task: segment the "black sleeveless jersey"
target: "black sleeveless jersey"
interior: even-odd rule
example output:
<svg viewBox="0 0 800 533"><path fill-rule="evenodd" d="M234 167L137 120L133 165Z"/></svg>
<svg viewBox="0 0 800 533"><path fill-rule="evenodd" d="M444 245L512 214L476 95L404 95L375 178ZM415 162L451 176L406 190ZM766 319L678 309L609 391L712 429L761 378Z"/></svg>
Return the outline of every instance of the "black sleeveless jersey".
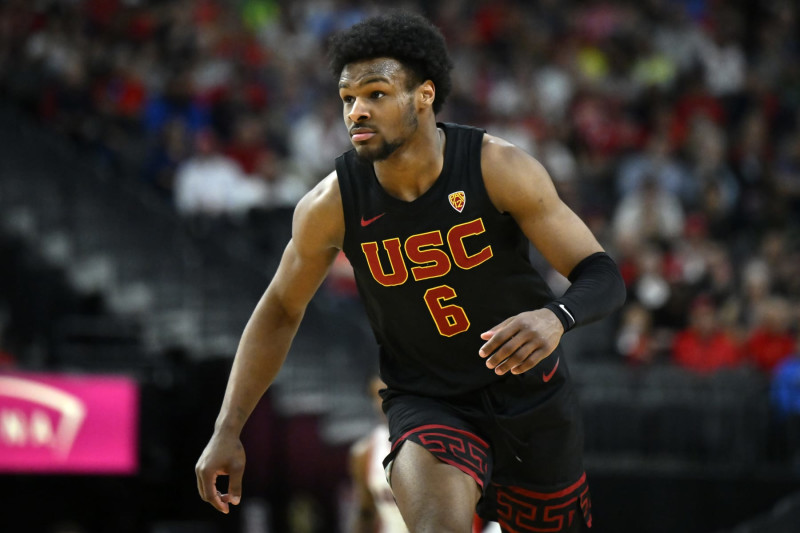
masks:
<svg viewBox="0 0 800 533"><path fill-rule="evenodd" d="M345 216L344 251L354 269L356 282L380 349L380 371L383 379L391 389L433 396L455 395L476 390L500 379L477 353L484 342L479 335L517 313L537 309L553 299L551 291L529 261L529 242L511 215L499 213L486 193L481 168L481 149L484 130L447 123L439 124L446 134L443 171L429 190L409 203L390 196L379 184L371 163L360 160L352 149L335 160Z"/></svg>

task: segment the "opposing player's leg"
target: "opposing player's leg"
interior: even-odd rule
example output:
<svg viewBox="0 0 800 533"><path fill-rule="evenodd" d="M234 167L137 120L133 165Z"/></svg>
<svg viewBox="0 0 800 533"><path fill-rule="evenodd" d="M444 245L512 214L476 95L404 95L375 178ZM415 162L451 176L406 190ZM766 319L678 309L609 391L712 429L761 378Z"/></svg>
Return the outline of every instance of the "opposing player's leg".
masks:
<svg viewBox="0 0 800 533"><path fill-rule="evenodd" d="M422 446L412 441L405 441L395 457L391 469L391 484L394 495L402 515L411 533L470 533L476 506L481 494L479 486L472 477L456 467L441 461Z"/></svg>

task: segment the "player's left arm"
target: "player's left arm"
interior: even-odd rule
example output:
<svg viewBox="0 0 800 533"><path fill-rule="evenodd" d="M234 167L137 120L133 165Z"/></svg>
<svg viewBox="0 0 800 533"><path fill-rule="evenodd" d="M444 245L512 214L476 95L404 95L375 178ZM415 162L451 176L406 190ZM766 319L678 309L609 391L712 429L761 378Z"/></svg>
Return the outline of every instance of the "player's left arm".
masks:
<svg viewBox="0 0 800 533"><path fill-rule="evenodd" d="M534 309L509 318L481 335L486 342L480 350L480 355L485 358L487 366L499 374L509 372L519 374L531 369L554 350L564 332L574 327L605 317L623 304L625 297L625 287L618 268L583 221L560 199L548 173L537 160L522 150L498 138L486 135L483 143L482 158L482 171L488 193L497 210L511 215L531 242L556 271L568 278L572 283L563 296L539 309Z"/></svg>

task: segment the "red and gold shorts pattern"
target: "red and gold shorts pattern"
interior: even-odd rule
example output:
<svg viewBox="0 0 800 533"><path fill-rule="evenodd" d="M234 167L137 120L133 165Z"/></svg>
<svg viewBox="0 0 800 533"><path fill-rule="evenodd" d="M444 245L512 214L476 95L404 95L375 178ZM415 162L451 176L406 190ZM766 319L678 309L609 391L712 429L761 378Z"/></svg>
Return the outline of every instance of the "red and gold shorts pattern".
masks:
<svg viewBox="0 0 800 533"><path fill-rule="evenodd" d="M388 473L395 455L404 441L412 441L422 446L441 461L457 468L473 478L483 491L483 498L478 506L478 514L485 519L498 521L504 533L571 533L583 531L584 525L590 528L592 523L590 494L585 472L570 486L552 492L499 483L491 479L494 463L492 451L488 442L473 432L446 425L430 424L416 427L406 432L394 442L391 452L384 462Z"/></svg>
<svg viewBox="0 0 800 533"><path fill-rule="evenodd" d="M557 532L579 530L577 521L582 521L591 528L591 501L585 473L579 480L572 485L560 491L549 493L536 492L519 487L492 484L497 496L496 505L497 519L504 531L509 533L548 532Z"/></svg>
<svg viewBox="0 0 800 533"><path fill-rule="evenodd" d="M475 434L459 429L442 425L427 425L413 429L401 437L393 446L394 451L400 443L410 440L422 446L441 461L456 467L469 475L484 489L488 481L488 476L491 471L489 444Z"/></svg>

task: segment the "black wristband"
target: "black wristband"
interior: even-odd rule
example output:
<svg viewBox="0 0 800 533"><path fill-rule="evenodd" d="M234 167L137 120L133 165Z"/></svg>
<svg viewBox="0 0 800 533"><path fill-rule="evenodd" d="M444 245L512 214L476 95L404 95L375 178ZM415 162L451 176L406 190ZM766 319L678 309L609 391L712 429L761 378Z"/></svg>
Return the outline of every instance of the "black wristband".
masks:
<svg viewBox="0 0 800 533"><path fill-rule="evenodd" d="M625 286L617 266L611 258L604 252L599 252L591 255L579 262L567 278L572 282L570 286L562 296L544 306L554 312L564 326L565 333L576 326L584 325L607 316L624 304L626 293Z"/></svg>

